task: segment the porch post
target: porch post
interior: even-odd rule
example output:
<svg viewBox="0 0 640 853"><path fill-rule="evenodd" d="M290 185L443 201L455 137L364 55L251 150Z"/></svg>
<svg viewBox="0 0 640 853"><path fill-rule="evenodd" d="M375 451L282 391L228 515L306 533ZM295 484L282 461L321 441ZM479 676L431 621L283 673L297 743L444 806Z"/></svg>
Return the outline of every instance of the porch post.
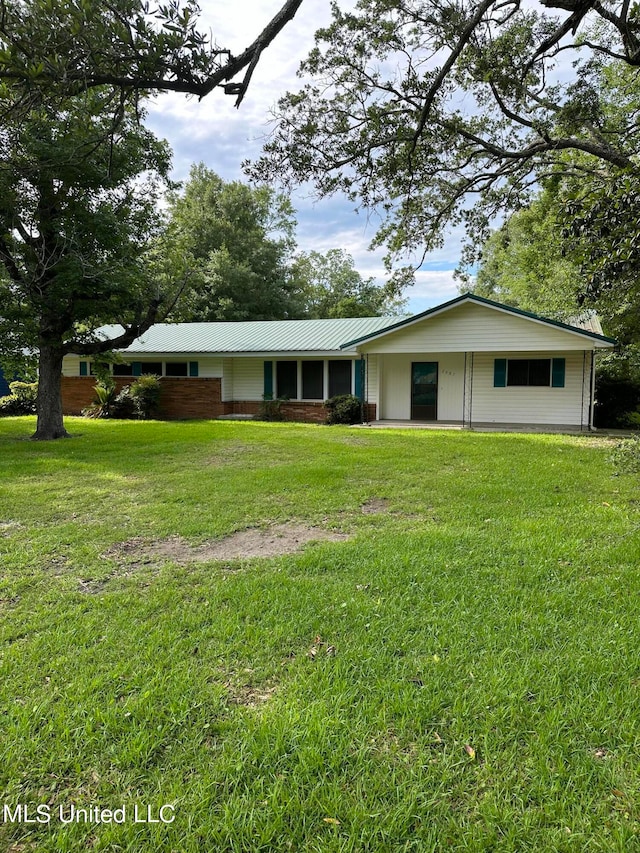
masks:
<svg viewBox="0 0 640 853"><path fill-rule="evenodd" d="M472 428L473 384L474 364L474 353L465 353L465 370L463 394L463 427L470 429ZM465 413L467 409L468 404L468 412L465 419Z"/></svg>
<svg viewBox="0 0 640 853"><path fill-rule="evenodd" d="M464 353L463 383L463 398L462 402L463 406L462 413L462 429L466 428L465 427L466 403L466 393L467 371L467 352Z"/></svg>
<svg viewBox="0 0 640 853"><path fill-rule="evenodd" d="M594 417L595 395L595 348L591 352L591 373L590 390L589 413L589 429L590 431L594 430Z"/></svg>

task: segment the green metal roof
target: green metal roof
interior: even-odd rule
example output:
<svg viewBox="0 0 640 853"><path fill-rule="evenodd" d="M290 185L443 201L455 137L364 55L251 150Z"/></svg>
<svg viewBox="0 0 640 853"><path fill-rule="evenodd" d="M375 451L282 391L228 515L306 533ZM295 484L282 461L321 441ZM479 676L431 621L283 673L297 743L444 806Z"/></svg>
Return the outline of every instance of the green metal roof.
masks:
<svg viewBox="0 0 640 853"><path fill-rule="evenodd" d="M383 317L365 318L234 322L166 323L155 324L123 352L134 354L157 353L230 353L272 352L315 352L340 351L342 343L350 339L366 336L397 322L397 318ZM97 333L104 338L113 338L122 332L122 326L103 326Z"/></svg>
<svg viewBox="0 0 640 853"><path fill-rule="evenodd" d="M353 350L357 344L391 332L448 309L464 301L470 301L540 322L610 344L617 342L603 335L597 319L590 315L575 321L575 325L552 320L472 294L468 293L419 314L404 318L380 317L335 319L231 322L160 323L153 326L122 352L133 354L208 353L212 354L239 353L327 353ZM98 336L111 339L122 333L122 327L114 325L98 329Z"/></svg>

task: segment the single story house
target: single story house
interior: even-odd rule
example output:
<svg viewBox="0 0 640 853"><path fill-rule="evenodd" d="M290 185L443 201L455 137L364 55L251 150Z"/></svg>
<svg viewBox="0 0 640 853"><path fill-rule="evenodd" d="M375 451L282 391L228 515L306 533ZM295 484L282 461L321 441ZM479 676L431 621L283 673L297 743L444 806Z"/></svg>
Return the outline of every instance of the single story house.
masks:
<svg viewBox="0 0 640 853"><path fill-rule="evenodd" d="M421 421L469 426L522 424L587 430L593 427L595 351L613 347L616 341L603 335L598 319L592 316L572 325L547 319L473 294L465 294L424 312L401 320L384 317L343 319L157 324L121 353L126 362L112 367L118 387L147 372L162 376L162 416L169 418L211 418L257 414L264 399L284 398L284 416L290 420L324 421L324 400L337 394L352 393L362 398L366 420ZM65 357L63 365L63 407L66 414L76 414L92 400L94 380L90 361L79 354ZM105 337L114 336L120 328L106 326L100 331Z"/></svg>

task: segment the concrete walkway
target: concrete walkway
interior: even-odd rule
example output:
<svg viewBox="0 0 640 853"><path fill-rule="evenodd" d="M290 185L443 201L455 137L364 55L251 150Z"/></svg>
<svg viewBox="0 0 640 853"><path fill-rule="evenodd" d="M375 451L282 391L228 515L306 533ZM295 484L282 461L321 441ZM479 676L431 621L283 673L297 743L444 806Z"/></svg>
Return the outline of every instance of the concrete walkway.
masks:
<svg viewBox="0 0 640 853"><path fill-rule="evenodd" d="M402 420L386 420L382 419L359 425L363 428L411 429L432 430L463 430L482 432L504 432L550 434L569 434L607 436L623 438L632 436L638 433L628 430L603 428L591 430L569 425L552 425L501 423L475 423L463 426L460 422L433 422Z"/></svg>

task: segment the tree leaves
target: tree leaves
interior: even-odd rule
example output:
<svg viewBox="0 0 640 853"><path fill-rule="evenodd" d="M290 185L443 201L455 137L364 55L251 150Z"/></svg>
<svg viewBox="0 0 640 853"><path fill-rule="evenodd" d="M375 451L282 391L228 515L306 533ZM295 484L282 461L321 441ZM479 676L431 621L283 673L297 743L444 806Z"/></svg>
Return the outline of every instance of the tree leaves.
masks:
<svg viewBox="0 0 640 853"><path fill-rule="evenodd" d="M300 92L290 93L279 101L277 123L260 159L247 167L251 176L293 184L311 180L321 197L341 191L363 207L385 215L375 243L390 247L389 264L414 251L430 252L440 246L444 232L454 226L463 226L476 244L485 239L490 221L528 203L534 183L553 174L584 175L601 169L638 171L634 157L640 150L635 127L633 97L619 89L624 106L618 113L605 109L607 86L604 57L619 56L618 65L635 66L640 60L627 36L626 7L606 12L589 4L551 3L553 16L529 4L465 0L461 5L413 0L400 6L377 0L359 3L352 14L334 10L333 24L317 34L317 46L302 67L302 74L313 77ZM576 32L588 10L599 23L584 35ZM554 73L553 64L562 61L561 73Z"/></svg>
<svg viewBox="0 0 640 853"><path fill-rule="evenodd" d="M0 80L11 85L16 94L12 107L24 113L35 103L72 95L106 85L118 88L125 99L134 102L144 93L170 90L204 96L245 70L244 80L238 84L237 106L241 102L255 67L263 51L295 15L302 0L287 0L250 46L235 57L229 50L219 48L213 38L198 29L200 10L196 0L172 1L154 6L144 0L112 0L107 9L94 2L69 3L64 0L0 0Z"/></svg>

